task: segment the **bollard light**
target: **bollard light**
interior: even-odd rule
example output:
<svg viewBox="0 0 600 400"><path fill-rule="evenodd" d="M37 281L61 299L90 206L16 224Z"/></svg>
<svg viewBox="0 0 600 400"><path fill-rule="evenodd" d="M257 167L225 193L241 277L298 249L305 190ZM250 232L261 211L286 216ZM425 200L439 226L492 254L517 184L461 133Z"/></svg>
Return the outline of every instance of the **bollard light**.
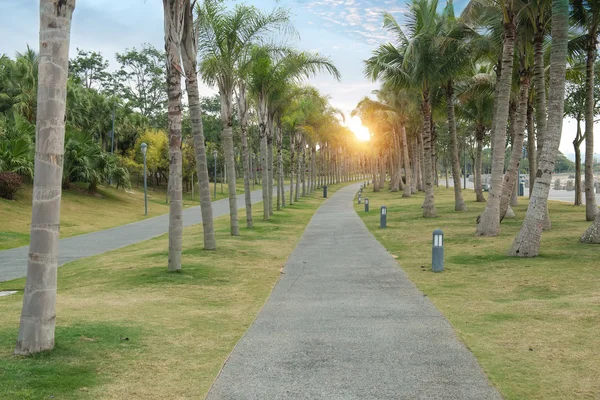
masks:
<svg viewBox="0 0 600 400"><path fill-rule="evenodd" d="M432 272L442 272L444 269L444 251L443 247L444 235L440 229L436 229L433 233L432 259Z"/></svg>
<svg viewBox="0 0 600 400"><path fill-rule="evenodd" d="M358 204L361 204L362 202L362 196L359 192L358 197Z"/></svg>
<svg viewBox="0 0 600 400"><path fill-rule="evenodd" d="M325 184L325 186L323 186L323 198L327 198L328 196L328 188Z"/></svg>
<svg viewBox="0 0 600 400"><path fill-rule="evenodd" d="M364 181L364 186L362 187L366 187L367 185L367 181Z"/></svg>
<svg viewBox="0 0 600 400"><path fill-rule="evenodd" d="M384 204L380 209L380 228L386 228L387 226L387 208Z"/></svg>
<svg viewBox="0 0 600 400"><path fill-rule="evenodd" d="M369 210L369 199L367 198L365 198L364 202L365 208L365 212L368 212Z"/></svg>

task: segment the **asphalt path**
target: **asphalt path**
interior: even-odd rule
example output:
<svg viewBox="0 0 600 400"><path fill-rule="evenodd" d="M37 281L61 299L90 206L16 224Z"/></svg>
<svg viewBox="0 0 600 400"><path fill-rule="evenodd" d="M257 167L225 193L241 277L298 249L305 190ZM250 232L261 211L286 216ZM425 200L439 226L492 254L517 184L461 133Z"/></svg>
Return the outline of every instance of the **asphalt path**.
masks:
<svg viewBox="0 0 600 400"><path fill-rule="evenodd" d="M474 357L457 338L448 321L410 281L394 259L367 229L354 210L352 202L360 184L353 184L339 190L319 208L287 262L280 279L269 299L253 324L234 349L208 394L208 399L270 399L442 399L472 400L501 399L497 391L491 386Z"/></svg>

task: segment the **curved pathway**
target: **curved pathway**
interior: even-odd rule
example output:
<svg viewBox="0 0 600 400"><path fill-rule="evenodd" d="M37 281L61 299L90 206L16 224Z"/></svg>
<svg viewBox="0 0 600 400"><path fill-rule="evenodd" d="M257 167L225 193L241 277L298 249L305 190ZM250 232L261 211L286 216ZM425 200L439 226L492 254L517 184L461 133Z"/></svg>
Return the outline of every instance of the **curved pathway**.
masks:
<svg viewBox="0 0 600 400"><path fill-rule="evenodd" d="M450 324L423 294L415 288L393 258L371 234L355 212L352 203L359 184L353 184L338 191L317 211L296 248L288 260L281 278L257 319L233 351L208 395L208 399L341 399L345 400L356 399L500 399L500 395L489 383L474 357L456 337Z"/></svg>
<svg viewBox="0 0 600 400"><path fill-rule="evenodd" d="M84 234L59 240L59 266L75 260L92 256L154 238L168 232L169 215L163 215L100 231ZM24 246L17 248L0 251L0 282L20 278L26 276L29 246ZM202 223L200 206L183 209L183 226L185 227ZM226 198L212 202L214 218L229 214L229 198ZM262 202L262 190L256 190L251 193L252 204ZM245 199L243 193L236 198L239 209L245 208ZM239 222L245 223L243 219ZM276 187L273 193L276 194Z"/></svg>

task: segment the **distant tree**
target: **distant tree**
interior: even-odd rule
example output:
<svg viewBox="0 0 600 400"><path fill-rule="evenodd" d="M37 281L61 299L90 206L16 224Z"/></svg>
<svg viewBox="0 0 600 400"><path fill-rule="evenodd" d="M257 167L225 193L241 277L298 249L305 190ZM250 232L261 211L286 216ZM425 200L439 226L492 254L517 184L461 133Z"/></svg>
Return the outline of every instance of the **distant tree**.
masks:
<svg viewBox="0 0 600 400"><path fill-rule="evenodd" d="M99 90L106 89L105 84L111 79L111 75L107 71L109 63L99 52L82 50L78 48L76 57L70 60L69 67L69 71L76 81L88 89L93 88Z"/></svg>

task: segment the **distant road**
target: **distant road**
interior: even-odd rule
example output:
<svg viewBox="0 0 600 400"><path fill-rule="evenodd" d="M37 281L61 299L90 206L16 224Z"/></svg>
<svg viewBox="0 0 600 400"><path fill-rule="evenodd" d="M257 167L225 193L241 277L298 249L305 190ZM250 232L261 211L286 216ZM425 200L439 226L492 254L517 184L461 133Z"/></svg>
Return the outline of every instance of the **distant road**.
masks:
<svg viewBox="0 0 600 400"><path fill-rule="evenodd" d="M62 239L59 243L59 266L75 260L100 254L147 240L168 233L169 214L155 217L108 229ZM0 282L11 280L26 276L29 245L0 252ZM183 223L184 227L202 223L200 206L183 209ZM226 198L212 202L214 218L229 214L229 199ZM252 204L262 202L262 189L251 192ZM239 210L245 208L244 193L237 198ZM262 209L253 211L262 215Z"/></svg>

